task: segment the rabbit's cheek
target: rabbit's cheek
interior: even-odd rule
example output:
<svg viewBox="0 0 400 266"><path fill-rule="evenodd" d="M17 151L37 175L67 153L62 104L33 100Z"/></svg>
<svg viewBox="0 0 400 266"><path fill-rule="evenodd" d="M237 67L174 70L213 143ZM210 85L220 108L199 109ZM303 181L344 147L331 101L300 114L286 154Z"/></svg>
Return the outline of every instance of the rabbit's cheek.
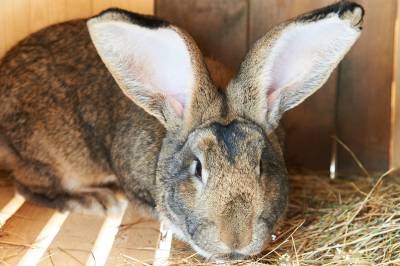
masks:
<svg viewBox="0 0 400 266"><path fill-rule="evenodd" d="M196 202L196 198L200 196L199 194L199 190L194 182L194 181L189 178L188 179L180 183L178 186L177 192L182 202L187 208L191 209L195 208Z"/></svg>
<svg viewBox="0 0 400 266"><path fill-rule="evenodd" d="M173 186L171 186L166 194L165 201L161 204L166 207L162 210L171 222L182 231L187 231L187 222L195 215L193 211L195 204L195 198L196 189L193 183L190 179L186 179L188 180L181 181ZM195 224L193 220L190 224ZM193 231L193 226L191 225Z"/></svg>

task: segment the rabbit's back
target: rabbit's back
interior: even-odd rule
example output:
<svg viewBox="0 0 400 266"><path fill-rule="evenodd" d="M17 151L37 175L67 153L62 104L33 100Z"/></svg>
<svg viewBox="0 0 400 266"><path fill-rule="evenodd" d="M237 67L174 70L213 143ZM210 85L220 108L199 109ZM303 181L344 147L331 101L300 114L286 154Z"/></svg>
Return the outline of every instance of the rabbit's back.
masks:
<svg viewBox="0 0 400 266"><path fill-rule="evenodd" d="M152 184L156 154L159 148L163 129L156 120L126 98L121 91L99 57L90 39L85 20L77 20L51 26L31 35L8 52L0 62L0 137L19 162L14 168L22 179L30 180L19 180L26 185L51 186L56 190L68 189L72 191L77 188L116 181L115 175L127 175L132 174L135 162L125 162L128 156L134 157L139 155L126 153L137 153L128 146L141 147L143 140L147 142L149 155L140 154L149 161L142 167L147 167L147 178L151 179L138 182L142 188ZM36 177L29 171L32 167L46 173L43 178ZM118 150L118 155L113 150Z"/></svg>

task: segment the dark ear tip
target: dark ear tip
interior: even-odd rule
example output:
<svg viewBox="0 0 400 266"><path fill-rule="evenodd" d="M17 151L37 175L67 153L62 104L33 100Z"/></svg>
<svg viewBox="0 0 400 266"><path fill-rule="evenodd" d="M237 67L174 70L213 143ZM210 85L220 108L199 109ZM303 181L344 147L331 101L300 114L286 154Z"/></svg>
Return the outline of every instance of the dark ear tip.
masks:
<svg viewBox="0 0 400 266"><path fill-rule="evenodd" d="M170 23L166 21L150 15L145 15L133 12L128 11L123 9L113 7L102 11L97 15L92 17L90 20L95 19L98 21L122 21L138 25L143 27L152 28L169 27Z"/></svg>
<svg viewBox="0 0 400 266"><path fill-rule="evenodd" d="M352 26L357 28L360 30L362 30L363 19L365 14L365 12L364 8L360 5L354 2L347 1L343 1L339 3L343 4L342 5L342 7L338 13L339 15L342 19L349 20Z"/></svg>
<svg viewBox="0 0 400 266"><path fill-rule="evenodd" d="M332 14L338 14L339 17L343 19L350 20L353 26L361 29L363 18L365 14L364 8L360 5L352 1L343 0L328 6L313 11L305 14L299 17L298 20L308 22L320 20L328 17Z"/></svg>
<svg viewBox="0 0 400 266"><path fill-rule="evenodd" d="M339 10L339 15L341 15L347 11L353 12L357 9L360 9L361 11L361 15L364 16L365 14L365 9L359 4L355 2L344 0L343 0L338 3L340 7Z"/></svg>

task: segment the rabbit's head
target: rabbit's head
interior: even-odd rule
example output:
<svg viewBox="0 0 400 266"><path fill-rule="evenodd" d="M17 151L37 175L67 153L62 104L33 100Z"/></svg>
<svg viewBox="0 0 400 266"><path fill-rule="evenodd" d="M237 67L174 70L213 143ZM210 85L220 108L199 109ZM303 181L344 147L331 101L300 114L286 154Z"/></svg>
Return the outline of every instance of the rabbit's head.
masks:
<svg viewBox="0 0 400 266"><path fill-rule="evenodd" d="M287 174L280 148L275 138L274 132L284 112L296 106L322 86L339 62L359 37L363 15L363 8L353 3L344 1L304 15L275 27L255 44L244 60L237 75L225 89L218 88L213 84L198 48L190 36L180 29L156 18L142 16L115 9L108 10L88 21L89 31L100 56L127 97L159 120L167 131L158 159L157 180L158 197L157 206L161 219L170 224L178 236L189 243L203 256L238 257L256 254L261 251L270 238L274 226L285 211L288 193Z"/></svg>

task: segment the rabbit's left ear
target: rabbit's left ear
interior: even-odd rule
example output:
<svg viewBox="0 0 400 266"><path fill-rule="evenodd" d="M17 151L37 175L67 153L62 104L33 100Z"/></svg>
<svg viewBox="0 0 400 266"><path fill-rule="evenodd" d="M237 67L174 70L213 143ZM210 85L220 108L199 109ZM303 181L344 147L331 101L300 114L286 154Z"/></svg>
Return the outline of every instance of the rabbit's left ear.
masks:
<svg viewBox="0 0 400 266"><path fill-rule="evenodd" d="M171 25L167 22L154 17L141 15L118 9L109 9L88 20L87 25L93 42L101 58L126 96L147 112L155 117L168 129L173 129L185 124L193 124L203 116L208 103L213 98L215 94L202 58L200 51L190 36L177 27Z"/></svg>
<svg viewBox="0 0 400 266"><path fill-rule="evenodd" d="M364 10L360 5L346 1L341 2L301 16L293 20L280 25L275 28L257 42L246 57L240 68L238 76L229 85L227 91L230 110L237 115L246 117L264 126L269 133L276 128L283 113L299 104L323 85L331 73L358 38L360 34Z"/></svg>

